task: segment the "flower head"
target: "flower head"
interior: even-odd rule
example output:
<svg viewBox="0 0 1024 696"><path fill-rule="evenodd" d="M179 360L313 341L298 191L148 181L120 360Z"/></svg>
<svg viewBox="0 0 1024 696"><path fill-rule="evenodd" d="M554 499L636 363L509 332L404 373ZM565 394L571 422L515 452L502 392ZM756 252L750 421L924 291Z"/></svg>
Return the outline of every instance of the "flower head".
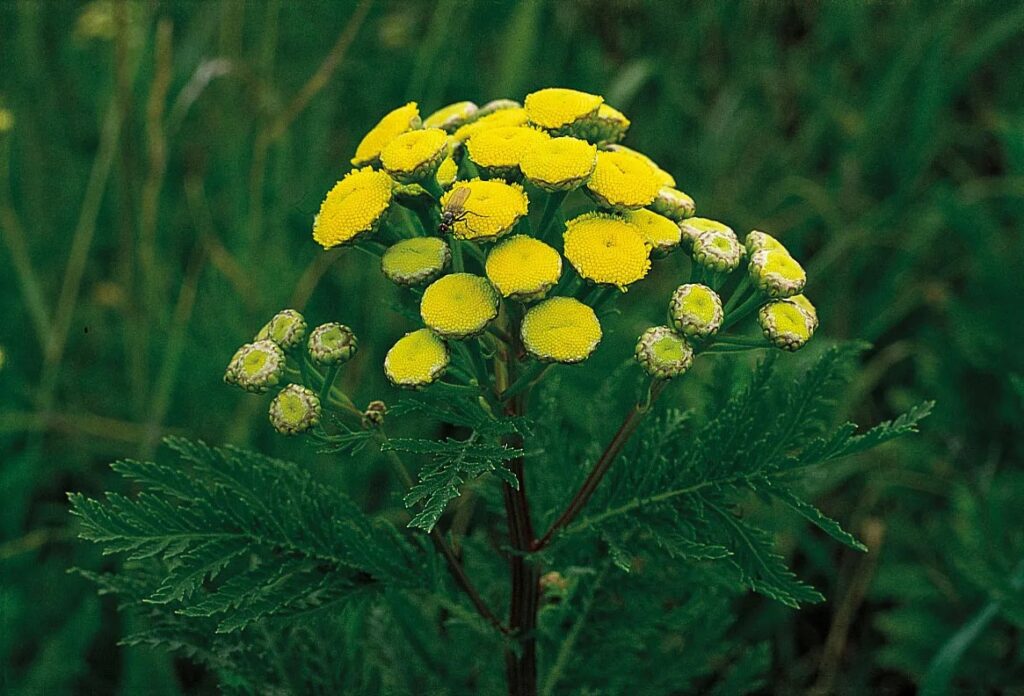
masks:
<svg viewBox="0 0 1024 696"><path fill-rule="evenodd" d="M517 184L511 184L496 180L487 181L476 179L465 182L458 182L441 198L441 205L446 206L454 193L462 188L467 188L471 191L463 206L464 216L453 224L452 233L459 239L486 241L494 239L508 233L528 210L528 198L522 187Z"/></svg>
<svg viewBox="0 0 1024 696"><path fill-rule="evenodd" d="M440 278L427 287L421 299L420 312L424 323L442 337L460 339L480 333L497 316L500 297L487 279L470 273L454 273Z"/></svg>
<svg viewBox="0 0 1024 696"><path fill-rule="evenodd" d="M501 126L479 131L472 135L467 144L468 153L473 162L488 173L505 176L515 173L524 154L550 138L544 131L526 126Z"/></svg>
<svg viewBox="0 0 1024 696"><path fill-rule="evenodd" d="M478 111L478 107L472 101L463 101L447 105L430 114L423 122L423 128L440 128L449 133L453 132L459 127L473 118Z"/></svg>
<svg viewBox="0 0 1024 696"><path fill-rule="evenodd" d="M561 275L562 263L561 257L555 249L537 239L524 235L514 235L499 242L489 253L485 263L487 277L502 296L518 300L533 300L538 299L557 283Z"/></svg>
<svg viewBox="0 0 1024 696"><path fill-rule="evenodd" d="M650 250L637 226L617 216L599 213L588 213L568 221L563 238L565 256L582 278L601 284L615 285L623 291L629 285L643 278L650 268L649 254Z"/></svg>
<svg viewBox="0 0 1024 696"><path fill-rule="evenodd" d="M291 309L285 309L275 315L256 335L254 340L258 341L268 339L272 341L286 351L298 346L304 338L307 326L305 319L298 311Z"/></svg>
<svg viewBox="0 0 1024 696"><path fill-rule="evenodd" d="M678 222L681 232L682 240L685 245L691 248L699 236L706 231L718 232L727 235L736 236L730 227L720 222L706 218L692 217Z"/></svg>
<svg viewBox="0 0 1024 696"><path fill-rule="evenodd" d="M593 173L586 184L586 190L599 204L616 210L635 209L645 207L654 201L662 184L652 169L637 158L621 152L611 152L599 151L596 156L596 165Z"/></svg>
<svg viewBox="0 0 1024 696"><path fill-rule="evenodd" d="M812 332L818 328L819 324L819 320L816 309L806 296L802 294L798 294L788 298L790 301L795 303L800 306L811 320Z"/></svg>
<svg viewBox="0 0 1024 696"><path fill-rule="evenodd" d="M666 326L648 328L639 338L634 353L636 359L647 373L657 379L670 379L686 372L692 364L694 355L693 349L685 339Z"/></svg>
<svg viewBox="0 0 1024 696"><path fill-rule="evenodd" d="M556 191L576 189L593 173L596 163L596 147L582 140L566 136L549 139L536 145L524 153L520 159L520 167L527 181L547 191Z"/></svg>
<svg viewBox="0 0 1024 696"><path fill-rule="evenodd" d="M249 392L262 393L278 383L283 375L285 367L285 356L281 347L269 339L265 339L241 346L232 358L224 375L225 382L236 385Z"/></svg>
<svg viewBox="0 0 1024 696"><path fill-rule="evenodd" d="M317 395L311 390L303 386L295 384L289 384L272 401L269 408L269 414L270 422L277 431L286 435L293 435L305 432L319 423L321 415L321 404Z"/></svg>
<svg viewBox="0 0 1024 696"><path fill-rule="evenodd" d="M730 272L738 266L744 253L744 249L730 228L721 225L722 229L711 226L699 233L693 241L692 251L694 262L718 272ZM686 238L688 227L685 223L679 226ZM685 222L692 222L694 218Z"/></svg>
<svg viewBox="0 0 1024 696"><path fill-rule="evenodd" d="M724 316L723 306L720 298L716 292L707 286L699 284L685 284L678 287L671 298L669 309L672 323L676 330L687 337L703 339L717 332L721 326Z"/></svg>
<svg viewBox="0 0 1024 696"><path fill-rule="evenodd" d="M616 143L623 139L630 125L630 120L623 114L607 104L602 103L596 113L577 122L570 127L572 135L586 140L593 143Z"/></svg>
<svg viewBox="0 0 1024 696"><path fill-rule="evenodd" d="M635 159L649 168L654 175L659 180L661 186L672 187L676 187L676 182L673 176L658 165L650 158L646 155L638 151L622 145L616 144L605 145L606 150L627 155Z"/></svg>
<svg viewBox="0 0 1024 696"><path fill-rule="evenodd" d="M601 326L593 309L572 297L552 297L535 305L526 312L521 325L521 337L526 350L536 359L547 362L576 363L585 360L596 348L602 337Z"/></svg>
<svg viewBox="0 0 1024 696"><path fill-rule="evenodd" d="M752 255L757 251L764 250L787 251L785 247L776 238L769 234L758 230L753 230L747 234L744 240L744 245L748 254Z"/></svg>
<svg viewBox="0 0 1024 696"><path fill-rule="evenodd" d="M758 321L765 336L773 345L788 351L794 351L802 347L812 337L817 325L816 313L812 314L807 311L803 303L788 299L770 301L759 309Z"/></svg>
<svg viewBox="0 0 1024 696"><path fill-rule="evenodd" d="M445 241L436 237L418 237L399 241L387 249L381 258L381 268L384 275L394 283L404 286L414 286L429 283L441 275L451 261L450 249Z"/></svg>
<svg viewBox="0 0 1024 696"><path fill-rule="evenodd" d="M548 130L558 130L571 125L576 122L596 114L603 101L602 97L575 90L562 88L545 88L527 95L524 104L530 122Z"/></svg>
<svg viewBox="0 0 1024 696"><path fill-rule="evenodd" d="M800 293L806 284L806 273L799 263L792 258L786 250L761 249L752 253L748 266L749 273L756 286L763 292L771 297L780 298L788 297Z"/></svg>
<svg viewBox="0 0 1024 696"><path fill-rule="evenodd" d="M694 199L687 194L672 187L663 186L650 206L652 210L668 218L677 222L693 216L696 212Z"/></svg>
<svg viewBox="0 0 1024 696"><path fill-rule="evenodd" d="M389 144L395 137L410 130L420 127L420 118L417 104L413 101L390 112L385 116L366 134L358 146L351 162L356 167L371 164L377 160L385 146Z"/></svg>
<svg viewBox="0 0 1024 696"><path fill-rule="evenodd" d="M522 104L514 100L508 99L500 98L484 103L478 110L474 116L474 120L484 117L496 112L504 110L522 109Z"/></svg>
<svg viewBox="0 0 1024 696"><path fill-rule="evenodd" d="M444 189L450 188L456 182L458 171L458 165L452 156L448 156L443 159L438 168L435 176L438 184Z"/></svg>
<svg viewBox="0 0 1024 696"><path fill-rule="evenodd" d="M394 183L389 174L366 167L349 173L328 192L313 223L313 238L326 249L353 241L363 235L374 231L390 205L393 194L392 188Z"/></svg>
<svg viewBox="0 0 1024 696"><path fill-rule="evenodd" d="M509 126L522 126L527 124L526 110L513 102L491 112L483 113L487 105L478 110L476 118L458 128L451 137L457 142L465 142L478 133L493 128Z"/></svg>
<svg viewBox="0 0 1024 696"><path fill-rule="evenodd" d="M383 168L396 179L403 182L416 182L433 175L447 152L448 135L440 128L431 128L410 131L397 136L382 149L380 158Z"/></svg>
<svg viewBox="0 0 1024 696"><path fill-rule="evenodd" d="M354 333L348 326L335 322L329 322L316 327L310 334L307 346L309 354L313 361L321 365L336 365L346 363L358 351L358 341Z"/></svg>
<svg viewBox="0 0 1024 696"><path fill-rule="evenodd" d="M622 217L632 223L639 229L642 239L652 248L652 252L658 255L665 255L680 245L681 233L679 227L670 219L654 212L643 209L632 211L627 211Z"/></svg>
<svg viewBox="0 0 1024 696"><path fill-rule="evenodd" d="M387 379L397 386L413 388L420 388L433 382L443 374L449 363L450 357L448 349L443 340L430 330L425 328L408 333L396 342L388 352L384 361L384 368Z"/></svg>

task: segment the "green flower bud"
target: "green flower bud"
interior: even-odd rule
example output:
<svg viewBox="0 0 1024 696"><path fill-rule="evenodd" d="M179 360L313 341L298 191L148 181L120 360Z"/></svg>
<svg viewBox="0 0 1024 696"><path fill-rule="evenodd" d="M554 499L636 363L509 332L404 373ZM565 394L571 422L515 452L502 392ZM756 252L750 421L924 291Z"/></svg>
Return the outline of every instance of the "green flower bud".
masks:
<svg viewBox="0 0 1024 696"><path fill-rule="evenodd" d="M249 392L262 393L279 383L285 368L285 355L280 346L270 339L263 339L250 344L243 345L234 355L224 375L225 382L236 385Z"/></svg>
<svg viewBox="0 0 1024 696"><path fill-rule="evenodd" d="M477 105L469 101L463 101L447 105L436 111L424 119L422 124L424 128L440 128L449 133L453 132L460 126L474 118L478 111Z"/></svg>
<svg viewBox="0 0 1024 696"><path fill-rule="evenodd" d="M294 309L285 309L275 315L256 335L254 340L260 341L269 339L286 351L293 349L300 344L305 336L307 325L302 315Z"/></svg>
<svg viewBox="0 0 1024 696"><path fill-rule="evenodd" d="M649 375L658 379L670 379L686 372L692 364L694 355L692 347L684 338L665 325L647 329L639 338L635 351L635 358Z"/></svg>
<svg viewBox="0 0 1024 696"><path fill-rule="evenodd" d="M731 228L717 221L706 218L695 217L691 217L678 222L681 231L682 241L686 248L691 249L699 236L706 231L712 231L735 235Z"/></svg>
<svg viewBox="0 0 1024 696"><path fill-rule="evenodd" d="M775 298L784 298L800 293L806 284L806 273L799 263L792 258L786 250L761 249L752 253L748 266L748 270L751 278L759 289L766 294Z"/></svg>
<svg viewBox="0 0 1024 696"><path fill-rule="evenodd" d="M295 384L290 384L278 393L271 403L269 410L269 419L274 428L280 433L286 435L293 435L305 432L319 423L321 415L321 404L317 395L311 390L303 386Z"/></svg>
<svg viewBox="0 0 1024 696"><path fill-rule="evenodd" d="M438 237L419 237L400 241L388 248L381 258L381 268L384 275L393 282L402 286L417 286L429 283L440 277L451 262L451 254L448 244Z"/></svg>
<svg viewBox="0 0 1024 696"><path fill-rule="evenodd" d="M383 424L387 411L387 407L384 401L374 400L369 403L362 416L362 426L367 429L377 427Z"/></svg>
<svg viewBox="0 0 1024 696"><path fill-rule="evenodd" d="M678 222L694 216L696 211L694 199L684 192L670 187L662 187L650 207L654 211L674 221Z"/></svg>
<svg viewBox="0 0 1024 696"><path fill-rule="evenodd" d="M801 303L790 299L779 299L766 304L758 311L758 321L766 338L775 346L788 351L799 350L812 336L817 324L816 313L809 313L804 306L811 304L804 299Z"/></svg>
<svg viewBox="0 0 1024 696"><path fill-rule="evenodd" d="M434 205L436 201L432 195L419 184L414 183L412 184L398 184L393 189L394 200L405 207L426 209Z"/></svg>
<svg viewBox="0 0 1024 696"><path fill-rule="evenodd" d="M677 331L690 338L703 339L716 333L721 326L724 316L723 306L719 295L707 286L699 284L685 284L678 287L671 298L669 309L672 323Z"/></svg>
<svg viewBox="0 0 1024 696"><path fill-rule="evenodd" d="M470 117L469 121L474 121L500 110L516 108L521 108L522 105L518 102L508 99L497 99L488 102L483 105Z"/></svg>
<svg viewBox="0 0 1024 696"><path fill-rule="evenodd" d="M356 336L348 326L334 322L319 325L311 332L307 346L310 356L315 363L322 365L337 365L345 363L357 352L358 344Z"/></svg>
<svg viewBox="0 0 1024 696"><path fill-rule="evenodd" d="M730 272L738 267L744 253L744 249L731 229L722 225L723 229L706 229L698 234L693 241L692 254L694 261L717 272ZM680 225L684 238L688 237L684 227L697 218L692 218Z"/></svg>
<svg viewBox="0 0 1024 696"><path fill-rule="evenodd" d="M744 241L744 245L748 254L752 255L757 251L764 250L787 251L785 247L774 237L762 231L754 230L748 233Z"/></svg>
<svg viewBox="0 0 1024 696"><path fill-rule="evenodd" d="M568 129L569 133L573 136L595 144L604 143L617 143L623 139L630 125L630 120L618 110L606 104L601 104L597 112L574 123Z"/></svg>
<svg viewBox="0 0 1024 696"><path fill-rule="evenodd" d="M802 294L798 294L787 299L798 304L805 312L811 320L812 326L812 332L816 330L819 325L819 321L816 309L812 303Z"/></svg>

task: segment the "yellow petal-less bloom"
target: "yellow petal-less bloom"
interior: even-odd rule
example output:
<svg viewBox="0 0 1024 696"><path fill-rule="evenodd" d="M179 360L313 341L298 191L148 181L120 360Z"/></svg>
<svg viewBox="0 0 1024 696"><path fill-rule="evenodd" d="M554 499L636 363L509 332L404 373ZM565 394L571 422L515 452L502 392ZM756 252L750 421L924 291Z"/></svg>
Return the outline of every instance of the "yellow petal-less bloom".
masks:
<svg viewBox="0 0 1024 696"><path fill-rule="evenodd" d="M450 188L455 183L458 172L458 165L452 157L450 156L444 158L439 166L435 176L438 184L444 189Z"/></svg>
<svg viewBox="0 0 1024 696"><path fill-rule="evenodd" d="M397 136L381 150L380 158L383 168L395 179L407 183L418 181L434 173L447 152L448 135L440 128L430 128L410 131Z"/></svg>
<svg viewBox="0 0 1024 696"><path fill-rule="evenodd" d="M676 186L676 182L673 176L662 168L650 158L646 155L638 151L622 145L616 144L611 144L604 147L609 151L627 154L650 168L659 181L662 186L671 188Z"/></svg>
<svg viewBox="0 0 1024 696"><path fill-rule="evenodd" d="M805 271L799 263L792 258L788 252L783 249L761 249L753 253L748 264L748 270L751 278L761 291L774 298L783 298L798 294L803 290L807 280Z"/></svg>
<svg viewBox="0 0 1024 696"><path fill-rule="evenodd" d="M520 167L527 181L549 192L575 189L591 176L596 165L597 148L583 140L567 136L553 138L536 145L521 157Z"/></svg>
<svg viewBox="0 0 1024 696"><path fill-rule="evenodd" d="M508 175L516 172L525 153L549 139L548 135L542 130L525 126L506 126L485 129L474 134L466 144L469 156L473 162L486 172L498 175Z"/></svg>
<svg viewBox="0 0 1024 696"><path fill-rule="evenodd" d="M408 333L396 342L388 352L384 361L384 368L387 379L397 386L412 388L420 388L437 380L445 371L449 363L450 357L448 349L443 340L430 330L425 328Z"/></svg>
<svg viewBox="0 0 1024 696"><path fill-rule="evenodd" d="M650 268L649 254L651 249L643 240L642 234L636 225L617 216L599 213L588 213L568 221L563 238L564 244L563 253L582 278L601 284L613 285L624 291L627 286L643 278Z"/></svg>
<svg viewBox="0 0 1024 696"><path fill-rule="evenodd" d="M602 330L598 319L592 308L574 298L564 297L552 297L537 304L526 312L521 325L521 338L528 353L538 360L571 364L581 362L590 356L602 338Z"/></svg>
<svg viewBox="0 0 1024 696"><path fill-rule="evenodd" d="M653 170L640 160L630 155L619 152L599 151L596 156L596 165L593 173L585 186L586 190L599 204L617 210L637 209L650 205L655 199L662 185Z"/></svg>
<svg viewBox="0 0 1024 696"><path fill-rule="evenodd" d="M329 191L321 205L313 225L313 239L327 249L338 245L352 242L362 235L374 231L391 203L394 183L389 174L367 167L350 172Z"/></svg>
<svg viewBox="0 0 1024 696"><path fill-rule="evenodd" d="M663 186L650 206L652 210L672 220L678 222L695 215L696 210L694 199L687 194L674 188Z"/></svg>
<svg viewBox="0 0 1024 696"><path fill-rule="evenodd" d="M436 237L417 237L417 238L401 240L387 249L381 260L381 268L384 275L391 281L404 286L412 286L425 284L439 277L451 260L450 249L445 241Z"/></svg>
<svg viewBox="0 0 1024 696"><path fill-rule="evenodd" d="M617 143L623 139L630 125L630 120L623 114L607 104L602 103L595 115L583 119L572 125L569 129L574 136L584 139L592 143Z"/></svg>
<svg viewBox="0 0 1024 696"><path fill-rule="evenodd" d="M384 147L399 135L413 129L419 128L421 123L417 104L413 101L390 112L367 133L357 147L355 155L350 162L357 167L375 162L379 157Z"/></svg>
<svg viewBox="0 0 1024 696"><path fill-rule="evenodd" d="M694 261L717 272L731 272L737 268L745 252L735 235L731 230L727 232L709 230L700 234L693 243L692 256Z"/></svg>
<svg viewBox="0 0 1024 696"><path fill-rule="evenodd" d="M721 327L724 317L723 305L718 294L709 287L701 284L685 284L678 287L670 300L669 313L673 325L678 332L688 337L703 339L717 332Z"/></svg>
<svg viewBox="0 0 1024 696"><path fill-rule="evenodd" d="M678 226L668 218L648 210L641 209L634 211L629 211L623 214L623 218L637 226L644 241L652 247L652 252L658 255L665 255L680 245L681 237L681 232Z"/></svg>
<svg viewBox="0 0 1024 696"><path fill-rule="evenodd" d="M423 128L440 128L449 133L453 132L459 127L472 119L478 110L477 105L470 101L463 101L447 105L429 115L423 121Z"/></svg>
<svg viewBox="0 0 1024 696"><path fill-rule="evenodd" d="M818 328L819 321L816 309L806 296L801 294L788 298L790 301L795 303L803 309L811 321L812 332Z"/></svg>
<svg viewBox="0 0 1024 696"><path fill-rule="evenodd" d="M639 338L635 348L634 357L648 374L657 379L670 379L685 373L693 363L694 350L685 339L666 326L648 328Z"/></svg>
<svg viewBox="0 0 1024 696"><path fill-rule="evenodd" d="M509 232L528 211L528 198L521 185L494 180L487 181L475 179L465 182L457 182L441 199L442 207L446 206L454 192L466 187L471 191L463 206L464 213L461 219L455 222L452 229L454 236L460 239L486 241L495 239Z"/></svg>
<svg viewBox="0 0 1024 696"><path fill-rule="evenodd" d="M498 294L487 279L470 273L454 273L440 278L425 289L421 300L420 311L423 322L441 337L459 339L481 333L497 315L499 304Z"/></svg>
<svg viewBox="0 0 1024 696"><path fill-rule="evenodd" d="M604 99L600 96L565 88L545 88L527 95L524 104L530 122L548 130L558 130L597 113Z"/></svg>
<svg viewBox="0 0 1024 696"><path fill-rule="evenodd" d="M499 242L491 251L486 260L485 268L487 276L493 285L505 297L518 300L535 300L541 297L557 283L561 275L562 263L561 257L555 249L537 239L524 235L514 235Z"/></svg>
<svg viewBox="0 0 1024 696"><path fill-rule="evenodd" d="M453 140L460 142L465 142L481 131L493 128L508 126L522 126L527 124L526 110L518 106L509 106L478 117L470 122L465 124L457 129L452 136Z"/></svg>
<svg viewBox="0 0 1024 696"><path fill-rule="evenodd" d="M758 313L758 321L765 336L773 345L787 351L795 351L807 343L813 335L817 321L816 314L813 316L805 310L803 304L790 299L783 299L770 302L761 307Z"/></svg>

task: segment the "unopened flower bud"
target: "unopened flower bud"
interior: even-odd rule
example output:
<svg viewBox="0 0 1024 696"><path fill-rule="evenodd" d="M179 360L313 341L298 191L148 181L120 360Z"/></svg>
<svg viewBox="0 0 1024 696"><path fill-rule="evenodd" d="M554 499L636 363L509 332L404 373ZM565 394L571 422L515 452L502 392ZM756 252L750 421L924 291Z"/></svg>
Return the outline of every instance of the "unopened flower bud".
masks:
<svg viewBox="0 0 1024 696"><path fill-rule="evenodd" d="M383 424L387 411L387 407L384 401L374 400L369 403L362 416L362 426L367 429L377 427Z"/></svg>
<svg viewBox="0 0 1024 696"><path fill-rule="evenodd" d="M572 124L568 130L573 136L584 139L592 143L617 143L623 139L630 125L629 119L619 111L608 105L602 103L595 114L584 118Z"/></svg>
<svg viewBox="0 0 1024 696"><path fill-rule="evenodd" d="M650 206L652 210L674 221L678 222L694 216L696 211L694 199L687 194L674 188L663 186Z"/></svg>
<svg viewBox="0 0 1024 696"><path fill-rule="evenodd" d="M799 263L792 258L786 250L762 249L754 252L750 259L748 266L750 277L761 291L772 297L779 298L784 298L800 293L806 284L806 273Z"/></svg>
<svg viewBox="0 0 1024 696"><path fill-rule="evenodd" d="M649 375L658 379L670 379L686 372L692 364L694 355L692 347L684 338L665 325L647 329L639 338L635 351L635 358Z"/></svg>
<svg viewBox="0 0 1024 696"><path fill-rule="evenodd" d="M225 382L236 385L249 392L262 393L279 383L285 368L285 355L280 346L272 340L264 339L243 346L235 353L224 375Z"/></svg>
<svg viewBox="0 0 1024 696"><path fill-rule="evenodd" d="M356 336L348 326L334 322L319 325L311 332L308 343L308 352L313 361L321 365L337 365L345 363L357 352L358 344Z"/></svg>
<svg viewBox="0 0 1024 696"><path fill-rule="evenodd" d="M756 251L764 250L787 251L785 247L776 238L769 234L758 230L753 230L747 234L744 240L744 245L748 254L753 255Z"/></svg>
<svg viewBox="0 0 1024 696"><path fill-rule="evenodd" d="M303 386L295 384L290 384L278 393L271 403L269 409L270 422L277 431L285 435L293 435L305 432L319 423L321 415L321 404L317 395L311 390Z"/></svg>
<svg viewBox="0 0 1024 696"><path fill-rule="evenodd" d="M479 110L473 102L463 101L447 105L434 112L423 120L423 128L440 128L449 133L454 132L457 128L475 117Z"/></svg>
<svg viewBox="0 0 1024 696"><path fill-rule="evenodd" d="M735 234L731 229L720 223L715 223L719 228L708 226L693 239L692 255L695 262L717 272L730 272L737 268L742 258L744 251ZM687 223L693 223L698 218L692 218L680 224L684 239L688 236L687 231L693 227ZM706 221L712 223L715 221Z"/></svg>
<svg viewBox="0 0 1024 696"><path fill-rule="evenodd" d="M790 299L779 299L766 304L758 311L758 321L766 338L775 346L788 351L795 351L807 343L813 335L817 322L816 313L812 314L806 310L804 304Z"/></svg>
<svg viewBox="0 0 1024 696"><path fill-rule="evenodd" d="M387 249L381 260L381 267L383 275L396 284L409 287L427 284L438 278L450 264L451 254L448 244L438 237L416 237L416 238L401 240Z"/></svg>
<svg viewBox="0 0 1024 696"><path fill-rule="evenodd" d="M724 316L723 306L719 295L709 287L699 284L685 284L678 287L671 298L669 310L673 325L677 331L688 337L702 339L717 332L721 326Z"/></svg>
<svg viewBox="0 0 1024 696"><path fill-rule="evenodd" d="M285 309L275 315L256 335L254 340L259 341L269 339L286 351L290 350L301 344L306 332L307 324L303 316L294 309Z"/></svg>

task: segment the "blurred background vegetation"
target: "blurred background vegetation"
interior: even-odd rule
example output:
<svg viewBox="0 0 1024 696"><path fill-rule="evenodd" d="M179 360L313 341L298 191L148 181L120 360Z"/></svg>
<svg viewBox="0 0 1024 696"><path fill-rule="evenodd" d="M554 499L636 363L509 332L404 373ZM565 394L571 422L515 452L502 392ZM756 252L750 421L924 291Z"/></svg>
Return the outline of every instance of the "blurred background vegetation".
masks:
<svg viewBox="0 0 1024 696"><path fill-rule="evenodd" d="M309 230L321 196L345 171L358 139L385 111L415 99L425 114L450 101L516 97L545 85L599 92L634 121L626 143L645 152L674 174L705 216L776 233L807 265L825 336L872 342L850 390L837 396L859 422L875 422L925 398L939 402L922 435L827 473L814 482L818 503L873 547L867 556L843 551L800 525L779 527L784 550L829 602L796 613L754 596L738 603L737 640L770 641L772 692L893 692L952 684L970 692L1011 690L1024 684L1024 473L1024 310L1024 5L1015 2L885 3L450 0L160 2L0 0L0 261L0 692L172 693L212 688L207 676L155 653L116 647L132 623L68 567L103 567L95 549L75 543L64 492L97 493L114 485L107 463L118 457L151 457L165 433L183 433L305 459L339 484L373 495L375 466L337 472L321 457L287 446L266 427L265 402L221 386L222 369L236 347L282 306L301 308L313 322L343 320L358 332L364 352L343 375L360 400L391 394L378 367L386 346L409 327L380 276L360 255L319 251ZM678 281L665 274L628 298L634 306L667 295ZM625 350L639 330L611 340Z"/></svg>

